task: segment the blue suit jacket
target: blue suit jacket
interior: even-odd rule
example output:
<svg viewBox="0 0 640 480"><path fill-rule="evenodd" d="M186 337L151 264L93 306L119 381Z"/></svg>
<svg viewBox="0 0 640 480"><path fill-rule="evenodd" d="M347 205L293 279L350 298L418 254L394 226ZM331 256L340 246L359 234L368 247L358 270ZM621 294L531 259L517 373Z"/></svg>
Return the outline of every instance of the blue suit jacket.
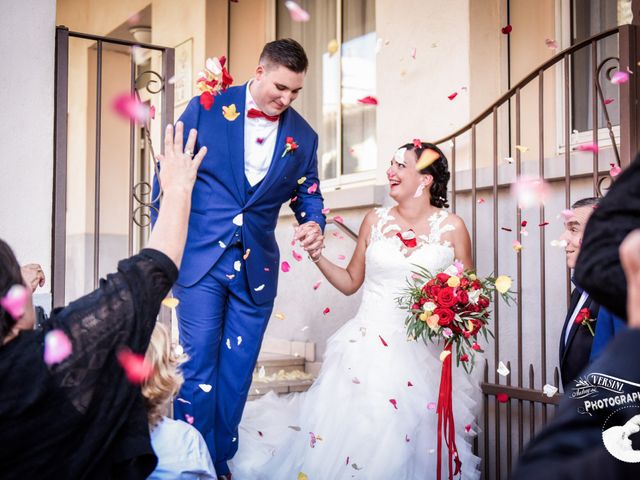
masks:
<svg viewBox="0 0 640 480"><path fill-rule="evenodd" d="M608 343L618 334L622 331L627 329L626 322L603 307L601 307L598 314L595 330L595 334L590 356L590 362L592 362L601 355Z"/></svg>
<svg viewBox="0 0 640 480"><path fill-rule="evenodd" d="M195 128L199 132L195 152L202 146L207 146L208 151L200 167L192 196L192 204L187 241L177 284L187 287L194 285L208 272L225 250L218 242L228 246L238 227L232 222L239 213L243 215L242 234L244 248L252 250L245 263L252 297L259 304L271 301L277 294L279 252L274 233L282 204L297 196L297 200L290 205L299 223L316 221L324 230L323 199L319 189L314 193L307 193L310 186L318 182L317 165L318 136L304 119L290 107L281 115L272 162L266 176L250 195L247 191L244 169L244 120L246 85L231 88L215 97L215 104L207 111L199 104L199 97L194 97L179 120L184 123L185 141L190 129ZM234 103L240 115L233 121L226 120L221 109ZM299 148L283 156L287 137L293 137ZM154 199L158 191L158 181L154 179ZM307 178L301 185L297 183L302 176Z"/></svg>

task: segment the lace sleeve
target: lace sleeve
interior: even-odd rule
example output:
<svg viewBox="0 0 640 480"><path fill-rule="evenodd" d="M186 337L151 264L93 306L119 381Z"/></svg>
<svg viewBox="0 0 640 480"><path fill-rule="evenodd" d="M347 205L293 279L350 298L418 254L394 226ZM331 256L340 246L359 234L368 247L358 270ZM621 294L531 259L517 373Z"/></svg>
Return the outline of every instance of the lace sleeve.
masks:
<svg viewBox="0 0 640 480"><path fill-rule="evenodd" d="M91 403L97 383L103 384L111 378L122 376L122 370L117 363L116 354L119 349L125 347L142 354L146 351L162 299L166 296L177 276L177 269L171 260L159 251L145 249L139 254L121 261L118 266L118 272L109 275L101 281L98 289L53 314L50 328L58 328L65 332L71 341L73 349L71 355L61 363L53 366L50 370L78 411L84 413Z"/></svg>

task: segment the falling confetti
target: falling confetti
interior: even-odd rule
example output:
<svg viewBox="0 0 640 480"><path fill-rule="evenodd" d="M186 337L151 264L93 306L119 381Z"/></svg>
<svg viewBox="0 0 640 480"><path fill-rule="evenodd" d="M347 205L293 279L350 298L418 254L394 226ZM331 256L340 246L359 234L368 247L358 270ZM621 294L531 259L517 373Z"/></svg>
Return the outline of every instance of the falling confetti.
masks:
<svg viewBox="0 0 640 480"><path fill-rule="evenodd" d="M330 56L334 55L338 50L339 49L339 45L337 39L333 39L329 41L327 46L327 50Z"/></svg>
<svg viewBox="0 0 640 480"><path fill-rule="evenodd" d="M194 417L188 414L185 414L185 418L187 422L191 425L193 425L194 421Z"/></svg>
<svg viewBox="0 0 640 480"><path fill-rule="evenodd" d="M549 384L545 384L543 387L543 392L547 397L551 398L558 392L558 388Z"/></svg>
<svg viewBox="0 0 640 480"><path fill-rule="evenodd" d="M315 181L307 190L307 192L310 194L315 194L318 188L318 185Z"/></svg>
<svg viewBox="0 0 640 480"><path fill-rule="evenodd" d="M529 147L521 145L516 145L515 147L518 151L522 153L527 153L525 152L529 151Z"/></svg>
<svg viewBox="0 0 640 480"><path fill-rule="evenodd" d="M227 274L226 276L229 280L233 280L231 279L235 278L235 274Z"/></svg>
<svg viewBox="0 0 640 480"><path fill-rule="evenodd" d="M370 105L378 105L378 101L376 97L372 96L368 96L358 99L358 103Z"/></svg>
<svg viewBox="0 0 640 480"><path fill-rule="evenodd" d="M519 241L515 240L514 240L512 249L517 253L519 253L523 248L522 244Z"/></svg>
<svg viewBox="0 0 640 480"><path fill-rule="evenodd" d="M393 405L394 409L398 410L397 404L397 400L395 399L389 399L389 402Z"/></svg>
<svg viewBox="0 0 640 480"><path fill-rule="evenodd" d="M228 349L231 349L231 343L229 338L227 338L226 341L226 345Z"/></svg>
<svg viewBox="0 0 640 480"><path fill-rule="evenodd" d="M117 355L118 361L124 370L127 378L132 384L141 384L152 372L152 366L147 362L145 360L143 355L136 354L125 348L119 351Z"/></svg>
<svg viewBox="0 0 640 480"><path fill-rule="evenodd" d="M295 22L306 22L310 20L310 15L296 3L293 1L289 0L285 2L286 9L288 9L292 20Z"/></svg>
<svg viewBox="0 0 640 480"><path fill-rule="evenodd" d="M290 264L286 261L283 261L281 265L281 270L285 273L289 272L291 267L290 268Z"/></svg>
<svg viewBox="0 0 640 480"><path fill-rule="evenodd" d="M432 164L440 158L440 154L434 150L428 148L423 150L416 164L416 170L420 171L426 168Z"/></svg>
<svg viewBox="0 0 640 480"><path fill-rule="evenodd" d="M417 52L416 47L413 47L410 52L410 54L411 58L415 60L416 58L416 54Z"/></svg>
<svg viewBox="0 0 640 480"><path fill-rule="evenodd" d="M242 338L241 336L237 336L237 346L240 346L242 342Z"/></svg>
<svg viewBox="0 0 640 480"><path fill-rule="evenodd" d="M629 73L621 71L617 71L612 75L611 80L610 80L612 84L616 84L617 85L622 84L628 82L629 78Z"/></svg>
<svg viewBox="0 0 640 480"><path fill-rule="evenodd" d="M250 254L251 250L252 249L247 249L244 255L243 256L243 260L245 260L246 261Z"/></svg>
<svg viewBox="0 0 640 480"><path fill-rule="evenodd" d="M480 197L477 201L478 204L483 204L487 201L482 197Z"/></svg>
<svg viewBox="0 0 640 480"><path fill-rule="evenodd" d="M564 248L568 245L566 241L567 240L552 240L549 244L553 247L560 248Z"/></svg>
<svg viewBox="0 0 640 480"><path fill-rule="evenodd" d="M277 319L281 320L285 320L285 315L279 312L278 312L274 315Z"/></svg>
<svg viewBox="0 0 640 480"><path fill-rule="evenodd" d="M504 377L506 377L510 372L508 368L506 366L501 360L499 363L498 369L496 370L498 374Z"/></svg>
<svg viewBox="0 0 640 480"><path fill-rule="evenodd" d="M608 105L614 102L615 100L611 98L609 98L604 100L605 105Z"/></svg>
<svg viewBox="0 0 640 480"><path fill-rule="evenodd" d="M307 177L305 176L302 177L297 180L297 182L300 186L301 185L306 181Z"/></svg>
<svg viewBox="0 0 640 480"><path fill-rule="evenodd" d="M388 344L387 343L381 335L378 335L381 342L384 347L388 347Z"/></svg>
<svg viewBox="0 0 640 480"><path fill-rule="evenodd" d="M406 433L405 438L405 442L409 443L410 441L410 439L408 435Z"/></svg>
<svg viewBox="0 0 640 480"><path fill-rule="evenodd" d="M51 365L62 362L64 360L72 353L72 345L70 340L62 330L54 329L47 333L44 340L44 361L47 365Z"/></svg>
<svg viewBox="0 0 640 480"><path fill-rule="evenodd" d="M125 93L115 97L112 104L113 110L121 117L139 124L144 124L149 120L150 114L150 109L148 105L140 101L136 96L129 93Z"/></svg>
<svg viewBox="0 0 640 480"><path fill-rule="evenodd" d="M265 365L261 365L259 369L258 376L258 378L263 379L266 377L266 370L264 366Z"/></svg>
<svg viewBox="0 0 640 480"><path fill-rule="evenodd" d="M162 305L166 307L171 309L175 309L179 304L180 303L178 299L174 297L167 297L162 301Z"/></svg>
<svg viewBox="0 0 640 480"><path fill-rule="evenodd" d="M538 227L544 227L550 224L548 223L550 222L544 221L546 222L543 222L539 224L538 223Z"/></svg>
<svg viewBox="0 0 640 480"><path fill-rule="evenodd" d="M328 307L323 310L323 315L325 315L326 316L329 312L330 314L330 307L329 309Z"/></svg>
<svg viewBox="0 0 640 480"><path fill-rule="evenodd" d="M308 476L304 473L303 472L299 472L297 478L297 480L308 480Z"/></svg>
<svg viewBox="0 0 640 480"><path fill-rule="evenodd" d="M596 153L600 150L599 149L598 145L594 143L586 143L588 144L584 144L577 146L576 150L583 152L591 152Z"/></svg>
<svg viewBox="0 0 640 480"><path fill-rule="evenodd" d="M328 215L330 213L330 209L328 208L323 208L321 211L322 214L324 215Z"/></svg>
<svg viewBox="0 0 640 480"><path fill-rule="evenodd" d="M618 176L621 172L622 170L620 167L613 163L610 163L610 168L609 172L610 176L614 178Z"/></svg>
<svg viewBox="0 0 640 480"><path fill-rule="evenodd" d="M339 260L342 261L346 259L345 255L341 255L343 254L337 256L338 261Z"/></svg>
<svg viewBox="0 0 640 480"><path fill-rule="evenodd" d="M316 435L312 432L309 432L310 438L310 446L311 448L315 448L316 443L317 439Z"/></svg>
<svg viewBox="0 0 640 480"><path fill-rule="evenodd" d="M208 384L198 384L199 388L206 393L209 393L212 389L212 385Z"/></svg>
<svg viewBox="0 0 640 480"><path fill-rule="evenodd" d="M293 249L292 254L294 259L299 262L301 261L303 257L297 252L294 250Z"/></svg>
<svg viewBox="0 0 640 480"><path fill-rule="evenodd" d="M548 183L542 179L532 178L521 176L512 184L511 191L513 195L517 198L518 206L521 208L528 208L541 205L545 202L550 193L550 188Z"/></svg>
<svg viewBox="0 0 640 480"><path fill-rule="evenodd" d="M236 226L242 226L243 224L243 215L244 214L240 213L236 215L232 221Z"/></svg>
<svg viewBox="0 0 640 480"><path fill-rule="evenodd" d="M224 242L220 241L218 243L221 249L222 247L223 249L226 248L226 244Z"/></svg>
<svg viewBox="0 0 640 480"><path fill-rule="evenodd" d="M234 262L234 270L237 270L235 271L240 272L241 268L241 262L239 260Z"/></svg>
<svg viewBox="0 0 640 480"><path fill-rule="evenodd" d="M472 427L471 424L468 424L464 426L466 433L469 433L470 432Z"/></svg>
<svg viewBox="0 0 640 480"><path fill-rule="evenodd" d="M317 290L320 286L322 282L322 280L318 280L318 281L314 283L312 287L314 289L312 290Z"/></svg>
<svg viewBox="0 0 640 480"><path fill-rule="evenodd" d="M241 113L237 112L235 104L232 104L228 106L222 106L223 115L226 120L231 121L235 121Z"/></svg>
<svg viewBox="0 0 640 480"><path fill-rule="evenodd" d="M509 35L512 31L512 25L509 24L501 28L501 32L506 35Z"/></svg>
<svg viewBox="0 0 640 480"><path fill-rule="evenodd" d="M339 223L343 224L344 222L343 216L337 215L333 217L333 221Z"/></svg>
<svg viewBox="0 0 640 480"><path fill-rule="evenodd" d="M411 381L408 381L407 384L408 387L412 387L413 385Z"/></svg>
<svg viewBox="0 0 640 480"><path fill-rule="evenodd" d="M554 50L558 49L558 42L555 40L548 38L546 39L545 40L545 44L549 49Z"/></svg>
<svg viewBox="0 0 640 480"><path fill-rule="evenodd" d="M510 228L505 227L501 227L501 230L508 232L512 232L512 229Z"/></svg>
<svg viewBox="0 0 640 480"><path fill-rule="evenodd" d="M182 398L178 397L177 399L176 397L176 401L186 404L190 404L192 403Z"/></svg>
<svg viewBox="0 0 640 480"><path fill-rule="evenodd" d="M353 377L352 382L352 383L356 384L360 384L361 383L359 379L357 377Z"/></svg>
<svg viewBox="0 0 640 480"><path fill-rule="evenodd" d="M568 221L572 218L574 217L574 211L570 209L566 209L560 212L560 216L565 220L563 221Z"/></svg>
<svg viewBox="0 0 640 480"><path fill-rule="evenodd" d="M434 410L436 407L437 406L435 402L429 402L427 405L427 409L430 410Z"/></svg>
<svg viewBox="0 0 640 480"><path fill-rule="evenodd" d="M258 287L254 288L254 291L258 292L262 291L265 287L265 285L263 284L259 285Z"/></svg>
<svg viewBox="0 0 640 480"><path fill-rule="evenodd" d="M12 286L4 296L0 300L0 304L16 321L24 315L26 305L28 298L28 292L25 286L18 284Z"/></svg>
<svg viewBox="0 0 640 480"><path fill-rule="evenodd" d="M455 92L451 94L446 97L451 101L455 99L457 97L458 93L459 92Z"/></svg>
<svg viewBox="0 0 640 480"><path fill-rule="evenodd" d="M507 394L503 393L499 393L496 395L496 399L501 403L507 403L509 399L509 397Z"/></svg>

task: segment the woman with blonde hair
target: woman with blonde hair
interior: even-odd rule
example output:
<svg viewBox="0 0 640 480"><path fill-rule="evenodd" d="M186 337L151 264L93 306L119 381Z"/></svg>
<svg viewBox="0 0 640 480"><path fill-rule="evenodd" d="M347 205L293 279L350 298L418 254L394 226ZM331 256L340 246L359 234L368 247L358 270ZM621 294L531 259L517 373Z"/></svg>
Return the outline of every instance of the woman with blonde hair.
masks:
<svg viewBox="0 0 640 480"><path fill-rule="evenodd" d="M178 355L172 347L168 329L163 324L156 324L144 359L151 372L142 385L142 392L147 410L152 446L158 458L158 465L148 479L216 479L216 473L209 452L202 436L195 428L185 421L171 419L166 416L170 404L184 382L184 378L179 368L186 359L184 355Z"/></svg>

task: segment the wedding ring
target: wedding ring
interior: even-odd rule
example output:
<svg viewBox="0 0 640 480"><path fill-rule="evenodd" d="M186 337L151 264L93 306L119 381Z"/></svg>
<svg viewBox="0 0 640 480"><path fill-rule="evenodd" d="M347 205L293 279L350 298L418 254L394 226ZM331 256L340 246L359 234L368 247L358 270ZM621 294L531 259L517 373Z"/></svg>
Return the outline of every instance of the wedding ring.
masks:
<svg viewBox="0 0 640 480"><path fill-rule="evenodd" d="M194 154L191 150L187 148L188 149L185 149L184 153L190 157L193 157L194 155Z"/></svg>

